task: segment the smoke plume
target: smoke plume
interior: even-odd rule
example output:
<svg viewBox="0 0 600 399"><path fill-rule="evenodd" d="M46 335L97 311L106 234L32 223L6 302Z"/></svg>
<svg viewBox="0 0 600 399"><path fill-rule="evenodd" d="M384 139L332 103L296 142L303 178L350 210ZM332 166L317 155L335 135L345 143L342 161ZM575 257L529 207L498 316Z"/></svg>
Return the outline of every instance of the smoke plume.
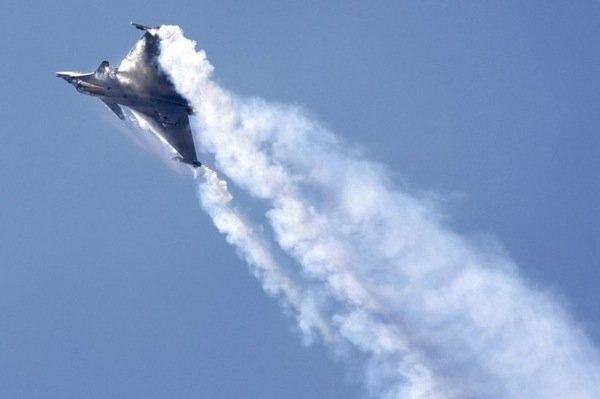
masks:
<svg viewBox="0 0 600 399"><path fill-rule="evenodd" d="M444 226L433 204L400 188L387 176L386 168L362 158L333 134L306 116L300 109L252 98L241 98L219 87L211 78L213 69L204 52L195 50L195 42L186 39L177 26L162 26L157 33L161 40L159 61L179 92L193 104L198 116L193 119L196 143L202 151L214 158L215 167L232 184L268 210L262 216L242 214L223 181L209 168L200 169L197 179L201 204L219 230L247 262L268 293L278 298L295 319L307 342L318 340L339 353L359 353L364 360L364 384L370 396L395 398L594 398L600 391L600 365L597 350L552 297L528 285L519 274L512 260L499 249L479 246Z"/></svg>

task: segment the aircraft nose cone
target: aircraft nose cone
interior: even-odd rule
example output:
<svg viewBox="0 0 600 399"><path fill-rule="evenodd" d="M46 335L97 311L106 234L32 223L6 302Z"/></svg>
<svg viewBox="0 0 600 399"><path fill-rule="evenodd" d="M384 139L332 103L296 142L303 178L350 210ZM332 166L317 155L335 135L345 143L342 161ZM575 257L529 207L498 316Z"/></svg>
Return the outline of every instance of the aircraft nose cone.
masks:
<svg viewBox="0 0 600 399"><path fill-rule="evenodd" d="M65 73L61 72L56 72L56 77L61 78L70 83L73 79L73 77Z"/></svg>

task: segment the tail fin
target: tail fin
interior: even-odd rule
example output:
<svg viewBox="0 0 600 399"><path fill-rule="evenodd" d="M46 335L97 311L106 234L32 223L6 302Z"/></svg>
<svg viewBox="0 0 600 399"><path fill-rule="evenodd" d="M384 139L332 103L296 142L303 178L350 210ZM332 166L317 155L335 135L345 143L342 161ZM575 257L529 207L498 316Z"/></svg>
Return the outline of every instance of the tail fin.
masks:
<svg viewBox="0 0 600 399"><path fill-rule="evenodd" d="M130 22L131 25L135 27L135 28L143 31L147 31L151 29L158 29L159 27L160 26L152 27L140 24L134 23L135 22Z"/></svg>

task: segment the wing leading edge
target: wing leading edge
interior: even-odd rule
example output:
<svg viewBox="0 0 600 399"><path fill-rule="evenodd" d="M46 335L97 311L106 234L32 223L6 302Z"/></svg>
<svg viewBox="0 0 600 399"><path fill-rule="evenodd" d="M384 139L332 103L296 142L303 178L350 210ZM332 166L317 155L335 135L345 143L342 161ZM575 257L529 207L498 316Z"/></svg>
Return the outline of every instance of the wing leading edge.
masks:
<svg viewBox="0 0 600 399"><path fill-rule="evenodd" d="M122 109L121 108L118 104L114 102L110 102L103 99L101 101L112 111L116 114L119 119L124 120L125 116Z"/></svg>
<svg viewBox="0 0 600 399"><path fill-rule="evenodd" d="M150 125L154 133L171 146L179 155L174 158L194 167L202 166L198 160L189 121L189 117L186 113L182 113L176 123L162 123L157 115L150 114L146 112L139 112L140 116Z"/></svg>

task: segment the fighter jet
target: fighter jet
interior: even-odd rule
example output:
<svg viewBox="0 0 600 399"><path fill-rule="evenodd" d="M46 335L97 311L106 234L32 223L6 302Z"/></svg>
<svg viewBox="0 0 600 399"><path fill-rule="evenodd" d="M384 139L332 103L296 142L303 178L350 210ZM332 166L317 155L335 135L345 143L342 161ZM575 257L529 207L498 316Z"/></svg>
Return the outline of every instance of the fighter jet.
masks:
<svg viewBox="0 0 600 399"><path fill-rule="evenodd" d="M196 168L202 166L198 160L190 127L188 115L193 114L193 109L186 99L176 92L174 85L166 74L160 69L157 58L160 52L159 41L156 30L160 27L151 27L133 23L131 25L145 32L118 68L112 68L107 61L103 61L95 72L85 73L60 71L55 74L71 84L81 93L98 98L121 119L125 119L125 114L121 106L129 108L137 118L142 119L160 139L175 151L174 159Z"/></svg>

